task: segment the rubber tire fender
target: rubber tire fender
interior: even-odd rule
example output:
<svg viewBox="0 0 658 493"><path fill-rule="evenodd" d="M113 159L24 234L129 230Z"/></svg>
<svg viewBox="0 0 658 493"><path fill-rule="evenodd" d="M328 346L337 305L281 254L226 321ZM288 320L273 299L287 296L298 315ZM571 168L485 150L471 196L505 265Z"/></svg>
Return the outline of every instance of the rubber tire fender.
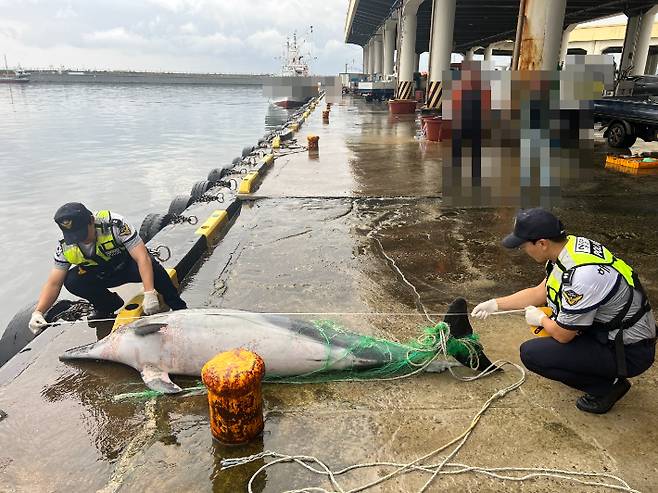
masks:
<svg viewBox="0 0 658 493"><path fill-rule="evenodd" d="M212 183L216 183L223 180L221 179L230 172L230 168L226 165L225 167L215 168L210 171L208 175L207 180Z"/></svg>
<svg viewBox="0 0 658 493"><path fill-rule="evenodd" d="M33 334L29 328L29 322L38 302L34 301L21 309L14 315L7 325L0 340L0 367L17 354L34 339L38 336ZM61 314L72 306L73 301L64 299L56 302L53 305L44 315L44 317L48 323L55 321Z"/></svg>
<svg viewBox="0 0 658 493"><path fill-rule="evenodd" d="M179 215L192 203L192 199L190 195L179 194L171 202L168 210L168 214L175 215Z"/></svg>
<svg viewBox="0 0 658 493"><path fill-rule="evenodd" d="M211 188L212 184L207 180L203 180L194 184L191 190L191 195L192 201L198 200L207 190Z"/></svg>
<svg viewBox="0 0 658 493"><path fill-rule="evenodd" d="M248 156L254 149L254 147L252 146L247 146L242 149L242 156L243 158Z"/></svg>
<svg viewBox="0 0 658 493"><path fill-rule="evenodd" d="M149 242L154 236L168 224L172 217L168 214L150 213L144 219L140 227L139 234L145 244Z"/></svg>

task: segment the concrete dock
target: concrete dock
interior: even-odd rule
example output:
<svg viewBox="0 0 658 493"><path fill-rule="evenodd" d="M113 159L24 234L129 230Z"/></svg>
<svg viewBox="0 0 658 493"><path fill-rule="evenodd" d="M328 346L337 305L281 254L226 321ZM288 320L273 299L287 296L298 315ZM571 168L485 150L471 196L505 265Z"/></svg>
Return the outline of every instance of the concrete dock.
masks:
<svg viewBox="0 0 658 493"><path fill-rule="evenodd" d="M307 134L320 135L318 156L300 152L278 157L258 190L243 202L240 214L226 235L184 286L183 296L190 307L221 307L263 312L315 313L297 318L334 320L355 331L401 341L414 339L428 323L412 290L402 277L414 285L426 310L440 314L457 295L466 297L470 305L541 282L544 268L518 252L505 251L499 240L511 230L515 208L446 208L441 201L441 144L417 139L418 125L414 116L389 116L386 105L346 97L331 108L330 123L322 124L321 111L314 111L296 137L303 145ZM63 364L57 358L65 349L97 340L96 328L81 322L73 326L51 327L0 371L0 429L0 492L45 491L246 491L249 477L271 459L263 459L226 471L219 471L221 458L246 456L269 450L283 454L316 456L334 470L354 464L381 461L409 463L460 435L492 394L520 379L514 367L475 382L463 382L446 373L419 375L397 381L264 386L266 418L263 437L247 446L229 448L212 441L206 395L114 400L114 395L145 390L138 373L128 367L106 363ZM658 371L655 367L632 381L632 391L605 416L585 414L574 407L579 392L528 373L524 385L492 404L458 454L450 461L481 467L520 467L603 473L619 476L635 491L654 492L658 483L658 433L654 424L658 409ZM593 177L566 190L558 213L570 232L597 239L636 268L651 299L658 303L658 212L656 204L658 176L630 176L602 169L606 147L597 141ZM520 482L504 481L474 473L438 476L426 491L491 492L612 491L557 479L536 478ZM501 315L473 323L490 358L519 362L518 346L532 336L521 315ZM316 487L333 490L328 480L289 463L268 469L254 481L253 491L270 492ZM410 471L370 490L387 492L419 491L430 475ZM338 478L347 491L393 471L382 466L350 472ZM436 465L445 457L444 452L423 462ZM194 379L174 379L185 388L196 384ZM472 375L467 369L456 370L461 375Z"/></svg>

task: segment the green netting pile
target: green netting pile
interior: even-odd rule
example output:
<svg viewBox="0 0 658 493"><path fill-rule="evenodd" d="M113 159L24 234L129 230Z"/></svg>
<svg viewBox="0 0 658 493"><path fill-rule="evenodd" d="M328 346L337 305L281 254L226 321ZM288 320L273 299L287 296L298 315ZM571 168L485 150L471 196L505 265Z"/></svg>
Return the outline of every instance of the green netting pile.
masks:
<svg viewBox="0 0 658 493"><path fill-rule="evenodd" d="M371 380L397 378L421 371L434 360L445 355L476 364L477 356L482 350L478 335L474 334L458 339L451 336L448 325L443 322L423 328L420 337L402 344L388 340L354 333L347 330L335 322L327 320L320 320L304 326L307 332L311 326L319 332L317 337L326 340L327 356L323 367L309 373L292 377L286 376L267 375L263 381L274 383L308 383L338 381ZM339 359L353 364L341 370L333 370L332 367Z"/></svg>

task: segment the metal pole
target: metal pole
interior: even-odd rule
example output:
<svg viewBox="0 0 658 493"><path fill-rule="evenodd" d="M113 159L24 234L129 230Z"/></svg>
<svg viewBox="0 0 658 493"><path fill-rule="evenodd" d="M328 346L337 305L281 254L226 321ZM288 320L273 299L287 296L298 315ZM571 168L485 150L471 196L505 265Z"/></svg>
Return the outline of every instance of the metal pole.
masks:
<svg viewBox="0 0 658 493"><path fill-rule="evenodd" d="M520 0L519 9L519 16L518 14L516 33L511 66L511 70L518 70L520 50L520 46L522 41L522 34L525 22L525 6L526 0Z"/></svg>

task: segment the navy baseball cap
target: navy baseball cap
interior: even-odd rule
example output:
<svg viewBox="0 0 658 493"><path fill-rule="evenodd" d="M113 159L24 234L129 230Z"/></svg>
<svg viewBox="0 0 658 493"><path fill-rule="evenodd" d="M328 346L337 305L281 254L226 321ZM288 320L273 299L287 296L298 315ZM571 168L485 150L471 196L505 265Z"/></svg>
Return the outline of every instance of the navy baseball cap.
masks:
<svg viewBox="0 0 658 493"><path fill-rule="evenodd" d="M502 243L505 248L516 248L528 241L533 241L541 239L549 239L558 237L565 234L564 226L558 218L550 212L541 208L534 208L519 211L515 217L514 231L503 239Z"/></svg>
<svg viewBox="0 0 658 493"><path fill-rule="evenodd" d="M84 205L80 203L73 202L62 205L55 213L54 219L62 231L64 237L64 241L68 244L73 244L81 242L86 239L88 231L88 225L93 215Z"/></svg>

